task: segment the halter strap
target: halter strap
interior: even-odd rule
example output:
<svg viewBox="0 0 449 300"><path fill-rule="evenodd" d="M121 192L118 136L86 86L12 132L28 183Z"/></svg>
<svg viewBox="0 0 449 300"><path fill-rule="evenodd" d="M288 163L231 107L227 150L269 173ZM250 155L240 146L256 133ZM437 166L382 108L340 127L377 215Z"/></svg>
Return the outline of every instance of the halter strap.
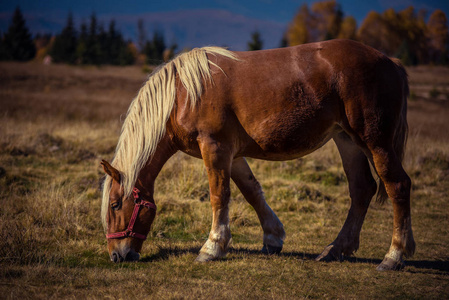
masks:
<svg viewBox="0 0 449 300"><path fill-rule="evenodd" d="M134 208L133 213L129 222L127 229L124 231L113 233L106 234L106 239L115 239L127 237L132 237L140 239L145 240L147 236L133 231L133 228L141 207L145 207L149 209L154 209L156 212L157 208L154 203L141 199L139 195L140 192L135 186L132 191L133 195L135 204Z"/></svg>

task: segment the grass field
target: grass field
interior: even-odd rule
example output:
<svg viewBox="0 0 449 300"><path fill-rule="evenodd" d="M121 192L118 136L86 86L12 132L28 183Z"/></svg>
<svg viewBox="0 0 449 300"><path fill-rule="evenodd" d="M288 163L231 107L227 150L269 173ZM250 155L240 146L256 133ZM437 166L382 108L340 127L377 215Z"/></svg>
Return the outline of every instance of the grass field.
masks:
<svg viewBox="0 0 449 300"><path fill-rule="evenodd" d="M319 263L313 260L336 236L344 222L350 201L346 181L335 145L331 142L318 151L304 158L286 162L267 162L249 159L250 166L263 186L267 200L284 224L287 235L282 255L266 256L259 253L262 245L262 233L256 214L233 185L230 217L233 240L230 253L224 260L203 264L193 262L200 248L207 238L211 222L207 177L201 161L179 153L167 163L157 181L155 197L159 210L148 240L144 245L141 262L116 264L110 262L100 218L100 187L103 176L99 163L102 158L111 160L118 137L121 117L147 76L137 67L72 67L59 65L0 63L0 299L57 298L111 298L115 299L166 298L274 298L279 299L302 298L404 298L449 299L449 111L449 69L437 67L418 67L409 69L412 94L409 101L409 116L410 133L407 153L404 164L413 181L412 200L412 220L417 249L415 256L406 261L407 267L401 272L377 272L375 268L387 251L391 240L393 215L391 203L382 204L372 203L362 230L360 247L355 256L346 258L343 262Z"/></svg>

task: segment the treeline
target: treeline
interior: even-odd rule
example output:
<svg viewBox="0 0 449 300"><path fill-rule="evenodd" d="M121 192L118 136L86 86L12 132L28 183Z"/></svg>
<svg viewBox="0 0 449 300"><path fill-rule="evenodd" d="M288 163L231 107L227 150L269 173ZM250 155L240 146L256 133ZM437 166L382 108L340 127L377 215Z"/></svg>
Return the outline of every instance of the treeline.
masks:
<svg viewBox="0 0 449 300"><path fill-rule="evenodd" d="M56 36L48 49L48 53L55 62L62 62L72 64L86 64L99 65L103 64L120 65L126 65L134 63L135 57L133 53L132 44L125 41L121 33L117 29L114 20L111 20L107 30L104 29L103 25L99 24L95 14L91 15L89 24L82 23L78 32L73 23L73 16L69 14L66 25L63 29L61 33Z"/></svg>
<svg viewBox="0 0 449 300"><path fill-rule="evenodd" d="M158 64L172 57L177 46L173 45L167 48L163 36L160 32L155 31L151 40L147 39L142 19L138 21L139 48L131 41L126 41L121 33L117 28L114 19L109 22L107 29L97 19L96 15L92 14L88 23L82 22L79 29L75 27L72 14L68 15L66 24L60 33L55 36L47 34L38 34L33 39L27 27L23 15L18 7L14 13L10 26L5 34L0 34L0 60L9 60L26 61L35 58L42 60L46 58L58 63L100 65L106 64L115 65L128 65L133 64L138 60L151 64Z"/></svg>
<svg viewBox="0 0 449 300"><path fill-rule="evenodd" d="M303 4L289 26L282 44L290 46L336 38L343 38L356 40L373 47L388 55L400 58L405 65L427 64L449 64L449 43L448 22L445 13L438 9L433 12L426 23L427 13L422 10L417 12L411 7L398 12L393 9L389 9L380 14L371 10L358 28L355 19L351 16L345 16L338 2L332 0L317 2L310 6Z"/></svg>
<svg viewBox="0 0 449 300"><path fill-rule="evenodd" d="M281 41L281 47L339 38L358 40L381 51L387 55L400 58L405 65L428 64L449 64L449 40L448 21L444 12L438 9L431 13L429 18L424 10L416 12L413 6L398 12L392 9L379 13L370 11L359 27L354 17L345 15L337 1L329 0L302 5L290 24ZM93 13L88 24L83 21L79 29L75 28L72 15L68 16L66 24L62 31L57 36L45 35L36 35L33 40L21 12L17 7L7 32L0 34L0 60L13 60L26 61L34 58L41 59L50 57L55 62L74 64L88 64L99 65L103 64L124 65L140 62L155 65L172 58L177 45L166 46L162 33L155 31L151 39L147 38L142 19L137 22L138 37L136 45L130 41L126 41L112 19L106 30ZM261 50L263 45L260 31L252 32L247 50Z"/></svg>

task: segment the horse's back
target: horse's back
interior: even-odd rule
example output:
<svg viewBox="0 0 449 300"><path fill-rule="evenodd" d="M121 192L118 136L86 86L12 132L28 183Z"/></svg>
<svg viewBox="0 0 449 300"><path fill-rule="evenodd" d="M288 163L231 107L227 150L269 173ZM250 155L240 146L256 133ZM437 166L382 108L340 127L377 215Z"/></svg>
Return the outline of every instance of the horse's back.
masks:
<svg viewBox="0 0 449 300"><path fill-rule="evenodd" d="M237 145L234 151L239 155L279 160L298 157L313 151L329 140L336 130L341 130L341 123L347 123L347 106L367 105L362 101L370 101L364 94L373 88L373 81L379 81L378 76L387 76L377 69L388 68L382 65L384 60L387 67L389 59L376 50L356 42L344 40L335 40L326 42L308 44L294 47L248 52L236 52L237 61L218 56L210 58L219 68L212 65L213 85L208 86L201 98L198 109L194 111L180 110L177 117L181 127L201 136L201 134L219 137Z"/></svg>

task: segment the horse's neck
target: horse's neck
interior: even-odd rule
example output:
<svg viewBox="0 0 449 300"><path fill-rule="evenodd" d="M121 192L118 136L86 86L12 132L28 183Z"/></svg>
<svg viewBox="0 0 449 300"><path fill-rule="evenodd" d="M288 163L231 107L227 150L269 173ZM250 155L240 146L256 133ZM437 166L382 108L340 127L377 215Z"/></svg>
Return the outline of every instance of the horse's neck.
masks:
<svg viewBox="0 0 449 300"><path fill-rule="evenodd" d="M162 168L169 158L174 155L177 151L173 146L167 134L159 143L156 150L154 154L150 159L149 163L141 170L139 174L138 179L145 188L153 195L154 191L154 182Z"/></svg>

